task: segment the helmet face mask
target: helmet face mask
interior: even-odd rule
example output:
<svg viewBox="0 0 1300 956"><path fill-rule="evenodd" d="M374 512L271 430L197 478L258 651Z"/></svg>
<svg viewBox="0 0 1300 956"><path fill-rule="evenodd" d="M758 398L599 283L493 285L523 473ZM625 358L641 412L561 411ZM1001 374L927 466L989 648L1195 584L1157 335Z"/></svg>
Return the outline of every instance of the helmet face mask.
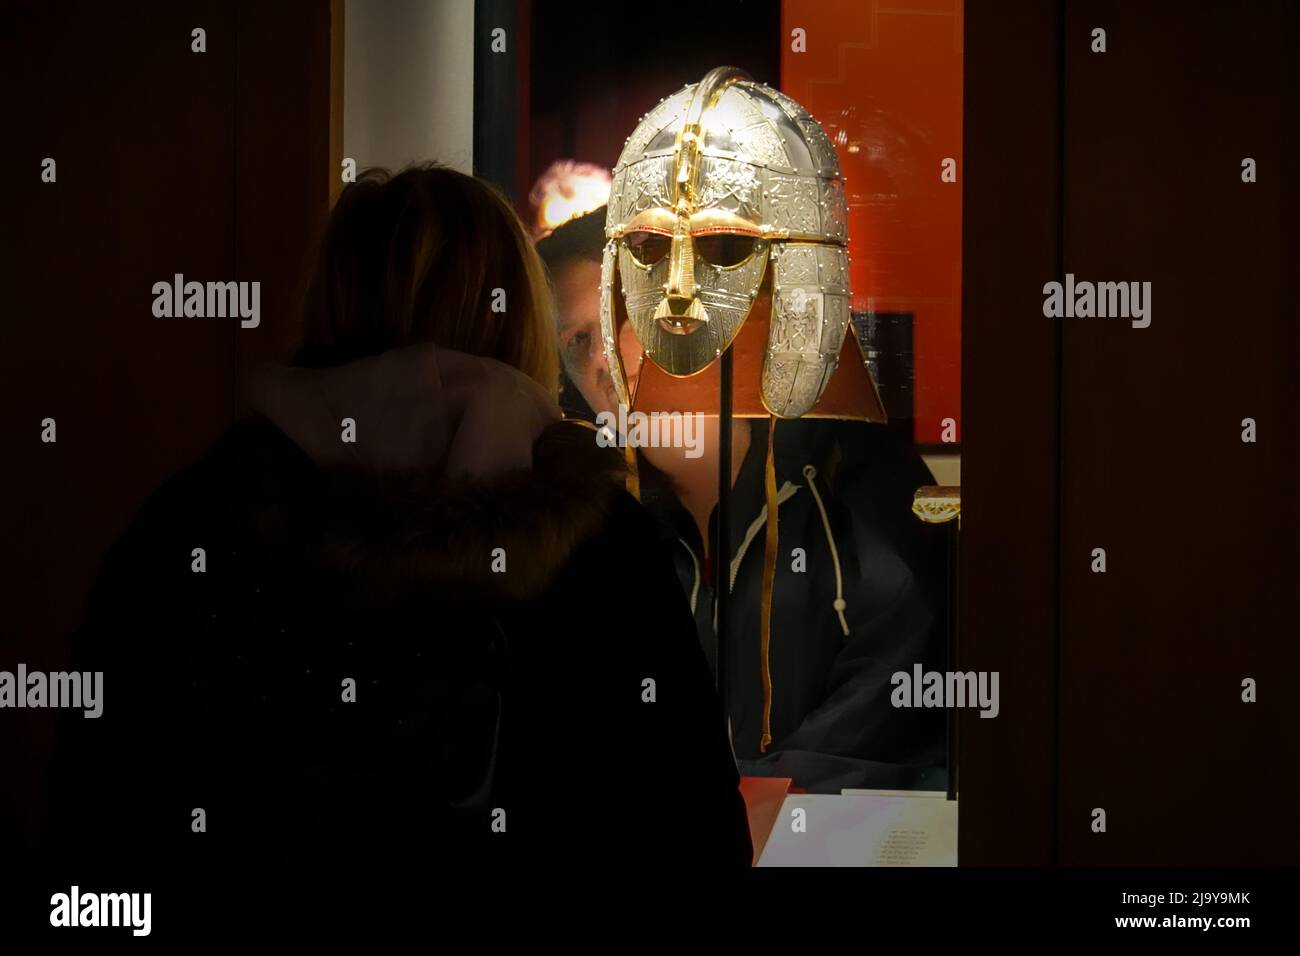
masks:
<svg viewBox="0 0 1300 956"><path fill-rule="evenodd" d="M644 117L627 142L615 170L606 226L607 243L602 272L602 333L619 401L631 405L616 343L616 295L621 294L627 317L649 360L671 376L691 376L710 366L737 337L770 270L772 304L761 385L763 405L772 414L793 419L810 411L823 393L836 366L850 320L845 191L833 147L820 125L797 102L725 66L661 102Z"/></svg>

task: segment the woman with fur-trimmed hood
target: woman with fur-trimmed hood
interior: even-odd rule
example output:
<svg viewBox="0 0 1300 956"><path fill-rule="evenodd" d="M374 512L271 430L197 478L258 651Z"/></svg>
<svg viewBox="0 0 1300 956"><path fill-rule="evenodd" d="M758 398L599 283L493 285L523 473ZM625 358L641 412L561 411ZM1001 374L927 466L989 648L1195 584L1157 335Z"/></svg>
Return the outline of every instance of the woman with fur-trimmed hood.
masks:
<svg viewBox="0 0 1300 956"><path fill-rule="evenodd" d="M144 869L273 857L294 866L315 859L394 851L433 864L502 860L646 866L680 862L748 866L750 842L735 764L687 602L647 514L623 489L619 454L597 446L591 429L560 419L553 319L541 264L513 210L484 182L434 166L365 175L346 189L333 213L307 302L303 346L292 367L266 368L251 377L247 396L257 415L233 427L208 455L157 490L108 557L73 655L77 669L104 671L104 716L64 723L53 772L54 831L72 858L132 860Z"/></svg>

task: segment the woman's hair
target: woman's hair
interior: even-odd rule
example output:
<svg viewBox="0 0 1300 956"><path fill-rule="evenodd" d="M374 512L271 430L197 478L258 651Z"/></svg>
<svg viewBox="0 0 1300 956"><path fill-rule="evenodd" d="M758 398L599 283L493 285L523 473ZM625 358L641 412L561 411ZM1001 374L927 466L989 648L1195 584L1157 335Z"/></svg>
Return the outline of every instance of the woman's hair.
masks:
<svg viewBox="0 0 1300 956"><path fill-rule="evenodd" d="M525 229L506 199L486 182L445 167L431 164L410 167L393 176L383 169L369 169L344 190L331 215L305 303L303 343L294 364L315 367L338 365L407 345L425 342L504 362L526 373L554 395L558 388L559 367L552 302L543 266Z"/></svg>

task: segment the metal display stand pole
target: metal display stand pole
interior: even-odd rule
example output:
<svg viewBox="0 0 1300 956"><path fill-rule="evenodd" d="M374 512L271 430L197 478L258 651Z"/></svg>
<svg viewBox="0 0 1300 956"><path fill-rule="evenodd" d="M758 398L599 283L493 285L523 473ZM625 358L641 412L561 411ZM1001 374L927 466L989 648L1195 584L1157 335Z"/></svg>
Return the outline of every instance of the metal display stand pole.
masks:
<svg viewBox="0 0 1300 956"><path fill-rule="evenodd" d="M733 361L732 349L728 347L720 358L719 460L719 484L716 529L711 566L712 566L716 600L716 675L718 691L723 707L723 714L729 725L727 674L727 629L729 620L730 586L730 517L732 437Z"/></svg>

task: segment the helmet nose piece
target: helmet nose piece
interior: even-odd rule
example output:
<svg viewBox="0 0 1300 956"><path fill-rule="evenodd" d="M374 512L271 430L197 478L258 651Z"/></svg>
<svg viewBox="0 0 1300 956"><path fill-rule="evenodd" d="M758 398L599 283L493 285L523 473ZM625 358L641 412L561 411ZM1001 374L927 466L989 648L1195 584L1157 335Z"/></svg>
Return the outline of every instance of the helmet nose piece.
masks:
<svg viewBox="0 0 1300 956"><path fill-rule="evenodd" d="M708 315L699 299L668 295L661 300L654 314L654 318L662 329L670 334L685 335L693 332L701 325L708 322Z"/></svg>
<svg viewBox="0 0 1300 956"><path fill-rule="evenodd" d="M669 299L683 299L682 307L695 298L694 262L695 254L691 237L680 226L672 237L669 254L669 274L664 290Z"/></svg>

